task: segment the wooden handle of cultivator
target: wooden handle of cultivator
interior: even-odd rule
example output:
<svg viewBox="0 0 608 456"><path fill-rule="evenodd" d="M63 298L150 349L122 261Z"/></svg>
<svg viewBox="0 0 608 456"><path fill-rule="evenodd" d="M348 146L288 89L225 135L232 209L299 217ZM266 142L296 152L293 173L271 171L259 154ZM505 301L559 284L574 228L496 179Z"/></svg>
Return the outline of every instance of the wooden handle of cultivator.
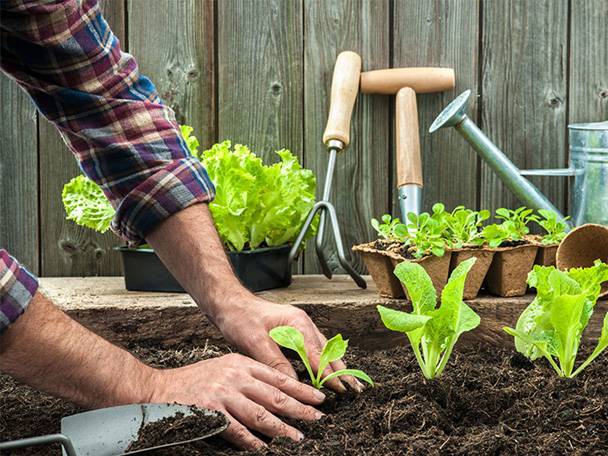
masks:
<svg viewBox="0 0 608 456"><path fill-rule="evenodd" d="M330 107L328 119L325 131L323 137L323 141L326 145L330 140L337 140L343 143L345 148L349 143L350 137L350 122L353 109L358 92L361 72L361 57L356 53L349 51L345 51L338 55L334 69L331 90Z"/></svg>
<svg viewBox="0 0 608 456"><path fill-rule="evenodd" d="M455 74L453 68L443 68L423 67L413 68L399 68L369 71L361 73L361 90L363 93L378 94L395 94L403 87L411 87L417 93L427 93L444 91L453 89L455 86Z"/></svg>
<svg viewBox="0 0 608 456"><path fill-rule="evenodd" d="M423 179L419 132L419 128L416 97L416 93L412 88L404 87L397 92L396 99L396 151L397 179L398 187L408 184L415 184L421 187L423 186Z"/></svg>

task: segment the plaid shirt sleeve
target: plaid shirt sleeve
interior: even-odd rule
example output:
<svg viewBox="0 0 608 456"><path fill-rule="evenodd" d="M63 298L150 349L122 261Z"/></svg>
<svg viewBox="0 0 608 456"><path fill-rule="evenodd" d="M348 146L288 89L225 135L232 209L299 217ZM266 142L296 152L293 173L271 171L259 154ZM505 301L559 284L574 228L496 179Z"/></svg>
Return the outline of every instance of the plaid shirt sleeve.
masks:
<svg viewBox="0 0 608 456"><path fill-rule="evenodd" d="M154 227L169 216L194 203L210 201L214 195L214 188L202 164L190 154L178 128L173 111L162 103L152 82L139 73L137 63L131 55L121 52L119 42L100 13L97 0L36 1L32 0L0 0L2 19L0 23L2 43L1 68L19 83L29 94L39 109L58 129L77 159L83 172L100 186L116 210L112 230L134 245L140 244Z"/></svg>
<svg viewBox="0 0 608 456"><path fill-rule="evenodd" d="M38 285L36 278L16 261L6 250L0 248L0 335L22 314L36 292Z"/></svg>

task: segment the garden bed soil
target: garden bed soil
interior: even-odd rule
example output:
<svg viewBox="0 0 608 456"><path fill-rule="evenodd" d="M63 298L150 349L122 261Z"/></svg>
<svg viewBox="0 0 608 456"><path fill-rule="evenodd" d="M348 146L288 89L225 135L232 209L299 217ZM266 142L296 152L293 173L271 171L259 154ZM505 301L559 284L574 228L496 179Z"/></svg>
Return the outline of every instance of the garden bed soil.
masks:
<svg viewBox="0 0 608 456"><path fill-rule="evenodd" d="M532 269L537 255L538 249L538 245L528 242L519 241L516 243L512 243L496 248L494 256L485 280L486 287L491 294L497 295L503 297L523 296L527 290L527 278L528 274Z"/></svg>
<svg viewBox="0 0 608 456"><path fill-rule="evenodd" d="M474 299L478 295L493 259L494 251L488 249L478 248L464 248L452 251L449 269L450 273L461 263L471 258L476 258L476 261L467 275L464 288L463 297L464 300Z"/></svg>
<svg viewBox="0 0 608 456"><path fill-rule="evenodd" d="M330 456L371 455L553 455L561 454L598 455L608 453L608 390L605 386L608 356L601 356L579 377L569 380L558 378L543 359L534 364L510 350L498 350L481 347L456 350L441 379L434 382L424 381L409 347L403 346L394 349L369 353L352 349L346 359L350 366L363 369L376 381L376 387L366 389L362 394L330 395L320 408L328 415L320 422L293 422L307 437L300 444L280 438L270 443L267 449L256 453L238 452L218 437L190 445L157 452L156 455L202 455L231 456L255 454L290 456L321 454ZM27 388L6 377L0 377L0 434L5 440L58 431L61 416L79 411L75 406ZM218 354L226 349L182 347L178 350L158 350L140 347L135 350L138 355L152 364L168 367L186 364ZM14 456L59 454L58 446L52 451L47 447L14 452Z"/></svg>

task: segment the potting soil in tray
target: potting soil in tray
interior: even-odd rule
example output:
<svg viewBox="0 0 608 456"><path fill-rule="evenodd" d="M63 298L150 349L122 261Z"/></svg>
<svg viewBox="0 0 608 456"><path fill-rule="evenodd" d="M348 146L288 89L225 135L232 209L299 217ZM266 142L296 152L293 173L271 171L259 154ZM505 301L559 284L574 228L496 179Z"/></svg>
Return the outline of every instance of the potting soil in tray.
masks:
<svg viewBox="0 0 608 456"><path fill-rule="evenodd" d="M605 380L608 369L608 356L601 356L580 376L571 380L559 379L543 360L534 364L510 350L466 349L455 353L439 381L425 382L408 346L369 354L352 348L347 360L352 367L364 369L376 382L376 388L368 388L360 395L329 396L321 409L328 414L322 421L309 423L293 423L306 434L306 439L301 444L281 439L269 443L268 449L254 454L283 455L515 455L608 454L608 391ZM0 437L8 439L59 431L60 417L78 411L71 405L20 385L6 377L0 377ZM218 354L217 350L185 348L181 350L137 349L141 357L157 365L175 366ZM209 440L156 453L166 455L247 455L231 448L221 438L215 437ZM12 453L16 455L58 455L46 447Z"/></svg>

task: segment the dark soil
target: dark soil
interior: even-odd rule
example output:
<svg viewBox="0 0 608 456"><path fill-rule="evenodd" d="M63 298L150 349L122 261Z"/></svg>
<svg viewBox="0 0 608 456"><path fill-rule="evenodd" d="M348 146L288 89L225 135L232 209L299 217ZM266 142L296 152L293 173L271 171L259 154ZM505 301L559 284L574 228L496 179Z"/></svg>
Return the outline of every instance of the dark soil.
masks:
<svg viewBox="0 0 608 456"><path fill-rule="evenodd" d="M147 424L140 428L138 435L138 439L129 446L127 451L133 451L182 441L186 441L198 438L213 431L223 427L227 421L224 415L219 414L215 415L206 415L201 411L191 406L190 410L194 413L188 416L181 412L176 413L175 416L165 418L156 422ZM173 451L175 448L169 448L165 451Z"/></svg>
<svg viewBox="0 0 608 456"><path fill-rule="evenodd" d="M516 240L512 240L510 241L505 241L502 243L501 243L499 247L514 247L523 245L530 244L530 242L526 240L520 240L514 241Z"/></svg>
<svg viewBox="0 0 608 456"><path fill-rule="evenodd" d="M402 259L411 260L416 258L413 255L410 250L411 247L407 246L402 243L398 242L385 240L381 239L377 239L372 246L377 250L382 251L391 251L400 255L404 258Z"/></svg>
<svg viewBox="0 0 608 456"><path fill-rule="evenodd" d="M608 356L602 356L577 378L570 380L558 378L543 359L534 364L509 349L499 350L482 347L455 352L442 378L432 383L424 380L408 346L368 354L353 348L347 358L350 366L363 369L376 381L376 387L367 389L359 395L353 393L329 397L320 408L328 415L320 422L293 422L307 436L303 442L297 443L279 439L269 443L268 449L258 454L282 456L313 455L541 455L608 455L608 390L605 379L608 371ZM59 431L60 416L78 411L75 407L32 390L0 376L0 436L9 439ZM186 347L180 351L142 349L136 350L141 357L157 365L174 366L216 355L216 348L194 349ZM218 437L207 441L158 454L185 455L241 455ZM47 447L14 454L47 455L52 454Z"/></svg>

